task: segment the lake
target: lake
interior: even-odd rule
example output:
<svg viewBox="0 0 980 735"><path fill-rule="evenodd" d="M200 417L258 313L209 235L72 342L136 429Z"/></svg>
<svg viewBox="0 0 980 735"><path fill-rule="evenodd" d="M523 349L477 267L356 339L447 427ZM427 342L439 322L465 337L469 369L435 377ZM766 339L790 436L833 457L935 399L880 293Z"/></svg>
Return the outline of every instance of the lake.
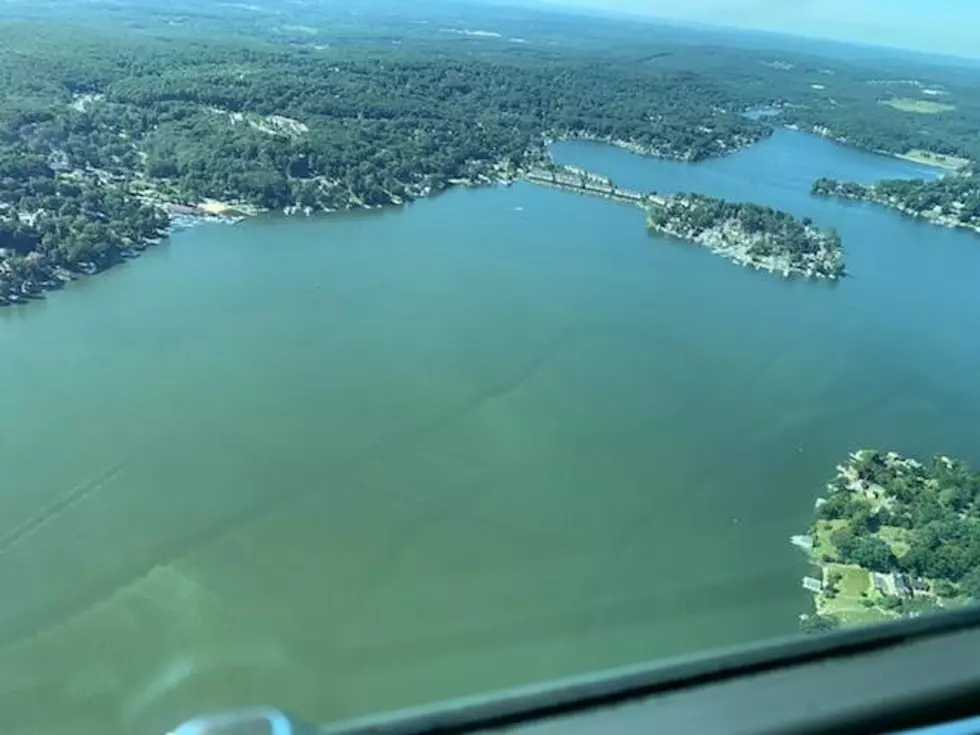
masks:
<svg viewBox="0 0 980 735"><path fill-rule="evenodd" d="M917 165L850 150L819 138L780 130L774 137L728 158L695 164L650 160L594 143L557 143L554 155L635 188L708 193L782 208L841 232L850 276L839 284L787 281L737 267L701 248L647 235L639 208L532 186L455 191L396 210L305 218L270 217L185 231L140 258L30 305L0 311L0 379L5 387L0 432L0 703L6 733L161 732L177 718L229 705L272 703L319 722L792 633L811 602L799 583L807 564L788 538L809 526L814 501L846 453L861 447L891 449L925 458L942 451L978 463L980 237L925 224L870 205L813 198L808 186L819 175L861 179L935 174Z"/></svg>

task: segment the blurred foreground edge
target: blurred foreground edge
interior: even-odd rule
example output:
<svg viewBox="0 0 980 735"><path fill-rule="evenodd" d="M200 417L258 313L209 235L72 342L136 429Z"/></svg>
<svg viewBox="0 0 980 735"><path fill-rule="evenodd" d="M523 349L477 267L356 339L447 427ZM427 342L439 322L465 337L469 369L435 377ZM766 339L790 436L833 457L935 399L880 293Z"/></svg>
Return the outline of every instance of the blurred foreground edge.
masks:
<svg viewBox="0 0 980 735"><path fill-rule="evenodd" d="M678 732L721 733L868 733L924 731L948 734L980 732L980 606L970 606L961 610L895 622L788 639L703 656L638 666L345 722L318 729L302 725L274 709L258 709L197 719L173 730L169 735L406 735L497 732L582 734Z"/></svg>

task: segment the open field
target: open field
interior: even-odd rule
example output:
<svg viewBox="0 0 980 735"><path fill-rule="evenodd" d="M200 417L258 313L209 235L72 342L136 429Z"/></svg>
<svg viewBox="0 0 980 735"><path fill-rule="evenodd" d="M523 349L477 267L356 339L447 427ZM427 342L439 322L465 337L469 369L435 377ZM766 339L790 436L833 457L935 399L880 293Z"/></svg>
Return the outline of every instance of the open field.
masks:
<svg viewBox="0 0 980 735"><path fill-rule="evenodd" d="M842 574L842 578L838 585L841 597L858 597L867 592L870 586L870 580L869 573L864 569L860 567L852 565L834 565L829 568Z"/></svg>
<svg viewBox="0 0 980 735"><path fill-rule="evenodd" d="M946 155L932 152L920 149L912 149L904 154L896 154L895 157L913 162L942 168L950 170L958 170L970 164L969 159Z"/></svg>
<svg viewBox="0 0 980 735"><path fill-rule="evenodd" d="M828 564L825 569L828 575L837 572L842 578L836 583L837 595L821 595L817 603L820 614L836 616L845 624L867 623L895 619L899 616L884 610L879 607L868 607L863 601L874 596L868 571L856 565L838 564Z"/></svg>
<svg viewBox="0 0 980 735"><path fill-rule="evenodd" d="M880 103L901 111L922 114L937 114L957 109L955 105L937 102L933 100L922 100L910 98L894 98L882 101Z"/></svg>

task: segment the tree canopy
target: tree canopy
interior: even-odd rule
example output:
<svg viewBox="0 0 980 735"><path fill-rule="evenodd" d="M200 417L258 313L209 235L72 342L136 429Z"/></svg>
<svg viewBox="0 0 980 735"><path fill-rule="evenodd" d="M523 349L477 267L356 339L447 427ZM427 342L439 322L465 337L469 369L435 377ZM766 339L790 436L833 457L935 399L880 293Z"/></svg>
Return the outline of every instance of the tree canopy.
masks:
<svg viewBox="0 0 980 735"><path fill-rule="evenodd" d="M694 161L730 153L771 133L773 123L795 123L870 149L903 152L913 147L977 159L980 81L976 74L902 62L890 66L758 48L721 47L696 33L524 11L502 12L440 4L430 11L440 23L420 25L411 13L387 6L359 25L336 7L263 3L245 8L179 0L165 7L121 0L110 7L84 5L89 26L72 17L71 6L46 1L17 7L0 30L0 79L6 92L0 103L0 302L30 291L60 268L101 267L164 233L168 220L159 203L194 204L208 198L266 208L338 209L403 202L463 182L489 182L543 160L549 139L581 136L625 143L646 154ZM947 205L973 217L980 202L957 181L907 192L882 184L886 196L915 197L915 206ZM813 243L766 208L745 206L737 215L747 231L778 227L786 250L802 256ZM447 24L476 13L505 31L473 32ZM922 97L921 104L893 103L897 95Z"/></svg>
<svg viewBox="0 0 980 735"><path fill-rule="evenodd" d="M818 509L818 518L842 523L831 535L830 539L842 561L880 572L899 571L927 579L944 581L967 596L980 598L980 475L963 462L939 456L928 466L875 452L862 452L852 464L856 476L847 488L836 485Z"/></svg>
<svg viewBox="0 0 980 735"><path fill-rule="evenodd" d="M814 182L812 189L814 194L870 200L908 213L958 225L976 228L980 227L980 175L972 168L933 180L914 179L908 180L901 179L880 181L872 185L821 178Z"/></svg>

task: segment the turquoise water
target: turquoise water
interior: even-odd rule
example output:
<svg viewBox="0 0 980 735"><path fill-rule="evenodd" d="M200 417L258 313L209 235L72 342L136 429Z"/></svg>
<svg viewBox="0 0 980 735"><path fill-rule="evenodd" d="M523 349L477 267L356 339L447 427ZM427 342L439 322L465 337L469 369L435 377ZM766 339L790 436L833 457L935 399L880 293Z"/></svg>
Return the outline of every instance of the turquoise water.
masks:
<svg viewBox="0 0 980 735"><path fill-rule="evenodd" d="M186 715L234 704L273 703L320 722L793 632L809 601L799 584L806 563L787 541L809 523L813 501L846 452L870 445L925 456L941 451L978 461L980 342L975 336L979 307L980 237L932 227L871 206L810 198L809 183L819 175L866 179L921 174L919 167L842 148L824 140L785 132L728 159L694 165L648 160L590 144L559 145L555 154L633 187L696 191L776 205L841 231L852 277L837 285L782 280L741 269L697 247L647 236L639 209L531 186L457 191L398 210L308 219L273 218L186 231L139 259L29 306L0 312L0 380L6 388L0 418L0 710L10 733L104 733L159 730Z"/></svg>

